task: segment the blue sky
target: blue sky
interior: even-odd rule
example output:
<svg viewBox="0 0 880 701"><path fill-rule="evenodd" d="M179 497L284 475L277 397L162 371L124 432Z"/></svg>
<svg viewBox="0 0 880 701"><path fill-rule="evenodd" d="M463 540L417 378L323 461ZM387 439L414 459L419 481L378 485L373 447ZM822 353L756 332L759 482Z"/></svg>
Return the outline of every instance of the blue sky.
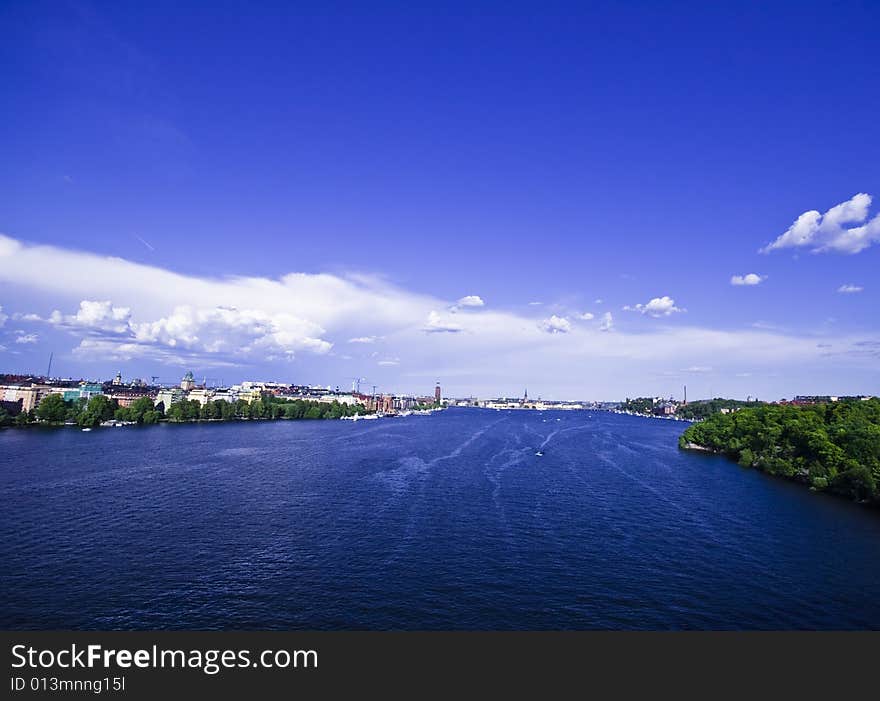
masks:
<svg viewBox="0 0 880 701"><path fill-rule="evenodd" d="M608 399L643 394L719 395L780 397L800 393L880 393L880 334L877 329L880 186L878 131L880 68L876 38L880 7L875 3L690 3L466 4L100 3L0 2L0 302L0 364L9 371L43 371L51 350L63 375L177 377L187 369L228 382L249 377L344 385L361 376L387 390L427 391L438 378L452 395L517 393ZM731 285L731 277L750 275L758 284ZM811 210L775 248L765 249Z"/></svg>

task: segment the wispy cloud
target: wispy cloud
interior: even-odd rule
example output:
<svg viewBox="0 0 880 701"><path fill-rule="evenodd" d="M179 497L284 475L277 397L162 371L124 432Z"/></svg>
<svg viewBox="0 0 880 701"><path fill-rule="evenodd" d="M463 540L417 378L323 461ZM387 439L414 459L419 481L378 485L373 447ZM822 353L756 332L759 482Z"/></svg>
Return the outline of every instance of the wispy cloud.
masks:
<svg viewBox="0 0 880 701"><path fill-rule="evenodd" d="M361 336L348 339L348 343L355 344L374 344L380 338L376 336Z"/></svg>
<svg viewBox="0 0 880 701"><path fill-rule="evenodd" d="M840 286L837 290L838 293L846 294L850 294L862 292L864 288L861 286L853 284L845 284Z"/></svg>
<svg viewBox="0 0 880 701"><path fill-rule="evenodd" d="M763 253L789 248L808 248L812 253L833 252L852 254L859 253L880 240L880 214L868 220L868 214L872 199L867 193L858 193L850 199L831 208L823 214L816 210L812 210L802 213L789 228L772 242L759 251Z"/></svg>

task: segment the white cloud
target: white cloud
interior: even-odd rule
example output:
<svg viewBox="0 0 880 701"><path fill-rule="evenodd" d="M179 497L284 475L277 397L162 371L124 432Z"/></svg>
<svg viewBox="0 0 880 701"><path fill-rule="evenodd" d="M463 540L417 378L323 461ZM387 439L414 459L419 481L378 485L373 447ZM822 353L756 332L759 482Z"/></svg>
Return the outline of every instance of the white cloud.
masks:
<svg viewBox="0 0 880 701"><path fill-rule="evenodd" d="M0 236L0 286L15 298L16 309L3 308L6 313L41 311L40 320L75 336L76 355L91 364L104 363L110 372L119 359L143 360L138 373L157 363L207 368L246 364L257 374L273 375L274 363L296 359L296 374L307 380L335 372L334 382L360 371L328 351L334 342L374 336L406 362L399 368L384 366L396 390L422 392L440 376L446 385L485 396L517 389L524 377L547 397L612 399L637 392L662 393L656 378L670 368L713 366L754 372L770 390L764 378L802 373L793 380L778 379L779 396L791 396L797 380L834 372L837 391L854 393L877 359L857 344L880 339L880 333L834 334L834 358L816 345L831 335L817 329L799 335L785 329L718 329L657 323L636 332L615 329L611 313L597 313L594 323L572 323L564 316L569 331L549 333L535 307L516 312L485 308L478 313L448 313L450 301L401 289L377 277L292 274L275 279L234 277L206 278L93 254L22 243ZM369 365L396 360L382 353L368 356L378 345L366 346ZM713 384L713 392L738 391L739 385L724 386L723 374ZM66 350L53 337L56 353ZM231 379L245 379L239 374L223 373Z"/></svg>
<svg viewBox="0 0 880 701"><path fill-rule="evenodd" d="M348 343L355 344L371 344L375 343L378 338L377 336L360 336L348 340Z"/></svg>
<svg viewBox="0 0 880 701"><path fill-rule="evenodd" d="M485 306L485 302L480 296L474 295L468 295L461 298L457 302L458 307L470 308L476 308Z"/></svg>
<svg viewBox="0 0 880 701"><path fill-rule="evenodd" d="M674 300L668 296L664 296L651 299L647 304L637 304L633 306L628 305L623 308L628 311L634 311L654 317L669 316L674 313L684 312L685 310L676 306Z"/></svg>
<svg viewBox="0 0 880 701"><path fill-rule="evenodd" d="M382 366L398 366L400 363L399 359L384 359L377 362L377 365Z"/></svg>
<svg viewBox="0 0 880 701"><path fill-rule="evenodd" d="M585 312L583 313L578 315L578 318L587 321L591 320L595 318L594 314L590 312Z"/></svg>
<svg viewBox="0 0 880 701"><path fill-rule="evenodd" d="M0 307L0 327L4 326L9 317L3 312L3 308L1 304Z"/></svg>
<svg viewBox="0 0 880 701"><path fill-rule="evenodd" d="M766 279L766 276L762 276L755 273L749 273L744 275L733 275L730 280L730 284L736 286L753 286L758 285Z"/></svg>
<svg viewBox="0 0 880 701"><path fill-rule="evenodd" d="M603 303L603 300L600 298L598 298L594 300L594 304L599 305Z"/></svg>
<svg viewBox="0 0 880 701"><path fill-rule="evenodd" d="M850 199L831 208L823 214L816 210L807 211L800 215L789 229L759 251L765 253L786 248L808 248L814 253L827 252L831 251L850 254L858 253L880 240L880 214L867 221L868 213L872 200L871 196L865 193L858 193Z"/></svg>
<svg viewBox="0 0 880 701"><path fill-rule="evenodd" d="M554 334L561 333L569 333L572 329L571 322L566 318L555 315L551 315L551 317L540 322L539 327L548 333Z"/></svg>
<svg viewBox="0 0 880 701"><path fill-rule="evenodd" d="M82 300L76 313L69 315L63 315L58 309L51 314L48 321L54 325L63 326L71 326L117 333L125 333L129 328L130 324L131 310L127 307L114 307L110 300L100 301Z"/></svg>
<svg viewBox="0 0 880 701"><path fill-rule="evenodd" d="M849 294L857 293L862 292L864 288L861 286L853 284L845 284L840 286L837 290L838 293Z"/></svg>
<svg viewBox="0 0 880 701"><path fill-rule="evenodd" d="M444 319L437 311L431 311L425 324L423 330L428 333L456 333L462 331L462 327L448 319Z"/></svg>
<svg viewBox="0 0 880 701"><path fill-rule="evenodd" d="M712 367L708 366L703 366L695 365L687 368L682 369L682 372L693 373L699 373L697 374L707 373L712 371Z"/></svg>
<svg viewBox="0 0 880 701"><path fill-rule="evenodd" d="M15 344L32 344L36 343L40 339L37 335L32 333L28 334L24 334L19 331L19 335L15 339Z"/></svg>

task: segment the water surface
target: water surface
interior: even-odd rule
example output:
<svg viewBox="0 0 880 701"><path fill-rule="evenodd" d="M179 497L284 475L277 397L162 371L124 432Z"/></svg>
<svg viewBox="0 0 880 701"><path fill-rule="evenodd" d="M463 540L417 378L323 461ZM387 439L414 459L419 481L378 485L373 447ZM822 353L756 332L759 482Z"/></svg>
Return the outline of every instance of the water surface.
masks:
<svg viewBox="0 0 880 701"><path fill-rule="evenodd" d="M453 409L434 415L372 421L261 422L94 430L7 430L0 432L0 628L153 629L157 628L242 629L571 629L880 628L880 518L877 513L735 465L722 458L678 452L675 442L685 424L594 412L529 412Z"/></svg>

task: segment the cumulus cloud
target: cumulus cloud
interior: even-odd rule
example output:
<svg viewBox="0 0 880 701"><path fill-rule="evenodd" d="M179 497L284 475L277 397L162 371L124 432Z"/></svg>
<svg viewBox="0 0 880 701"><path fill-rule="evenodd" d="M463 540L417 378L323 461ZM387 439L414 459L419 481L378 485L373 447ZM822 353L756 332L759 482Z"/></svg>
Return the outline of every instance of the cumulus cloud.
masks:
<svg viewBox="0 0 880 701"><path fill-rule="evenodd" d="M111 301L82 300L76 313L67 315L55 309L45 321L58 327L81 332L123 346L127 356L152 355L163 357L157 348L176 349L193 353L215 354L220 353L240 357L257 354L275 358L284 357L292 358L297 350L320 354L327 353L333 345L321 337L325 330L318 325L284 312L270 313L260 309L239 309L235 307L202 307L183 305L175 306L170 314L151 321L138 322L132 321L130 308L114 306Z"/></svg>
<svg viewBox="0 0 880 701"><path fill-rule="evenodd" d="M674 300L667 295L662 297L652 298L648 303L644 304L628 305L624 307L624 310L637 312L655 317L669 316L674 313L679 313L685 310L676 306Z"/></svg>
<svg viewBox="0 0 880 701"><path fill-rule="evenodd" d="M436 311L431 311L423 328L426 333L457 333L462 331L462 327L450 320L446 319Z"/></svg>
<svg viewBox="0 0 880 701"><path fill-rule="evenodd" d="M602 320L599 326L599 330L603 332L607 332L613 330L614 323L611 311L603 313Z"/></svg>
<svg viewBox="0 0 880 701"><path fill-rule="evenodd" d="M733 275L730 280L730 284L736 286L753 286L758 285L766 279L766 277L753 273L749 273L744 275Z"/></svg>
<svg viewBox="0 0 880 701"><path fill-rule="evenodd" d="M540 322L539 325L541 329L548 333L554 334L561 333L568 333L572 330L572 326L570 322L567 318L555 315L551 315L551 317Z"/></svg>
<svg viewBox="0 0 880 701"><path fill-rule="evenodd" d="M577 315L579 319L587 321L591 320L595 318L594 314L590 312L584 312L584 313Z"/></svg>
<svg viewBox="0 0 880 701"><path fill-rule="evenodd" d="M800 215L789 228L772 242L759 251L764 253L787 248L808 248L812 253L833 252L852 254L858 253L880 240L880 214L868 220L868 213L873 198L865 193L858 193L850 199L831 208L823 214L816 210L807 211Z"/></svg>
<svg viewBox="0 0 880 701"><path fill-rule="evenodd" d="M17 333L20 334L16 336L15 341L16 344L32 344L36 343L40 339L37 335L32 333L26 334L19 332Z"/></svg>
<svg viewBox="0 0 880 701"><path fill-rule="evenodd" d="M129 330L130 324L131 310L127 307L115 307L110 300L99 301L82 300L77 311L73 314L64 315L60 310L54 310L47 320L51 324L58 326L77 327L95 331L105 331L122 334ZM37 315L24 315L30 320L38 320Z"/></svg>
<svg viewBox="0 0 880 701"><path fill-rule="evenodd" d="M864 288L861 286L853 284L845 284L840 286L837 290L838 293L846 294L850 294L862 292Z"/></svg>
<svg viewBox="0 0 880 701"><path fill-rule="evenodd" d="M461 298L457 301L457 306L464 308L476 308L486 306L484 301L479 295L468 295Z"/></svg>
<svg viewBox="0 0 880 701"><path fill-rule="evenodd" d="M292 273L276 279L239 277L209 278L178 274L162 268L50 246L28 245L0 234L0 281L18 290L30 290L65 304L48 315L22 314L25 320L47 323L79 336L102 341L102 353L114 345L121 347L120 357L151 357L162 362L172 362L186 353L204 357L206 362L235 361L291 358L297 353L326 354L334 344L329 335L344 332L343 338L364 338L375 329L391 331L419 323L439 301L423 295L402 292L379 277ZM43 274L46 269L54 270L52 275Z"/></svg>

